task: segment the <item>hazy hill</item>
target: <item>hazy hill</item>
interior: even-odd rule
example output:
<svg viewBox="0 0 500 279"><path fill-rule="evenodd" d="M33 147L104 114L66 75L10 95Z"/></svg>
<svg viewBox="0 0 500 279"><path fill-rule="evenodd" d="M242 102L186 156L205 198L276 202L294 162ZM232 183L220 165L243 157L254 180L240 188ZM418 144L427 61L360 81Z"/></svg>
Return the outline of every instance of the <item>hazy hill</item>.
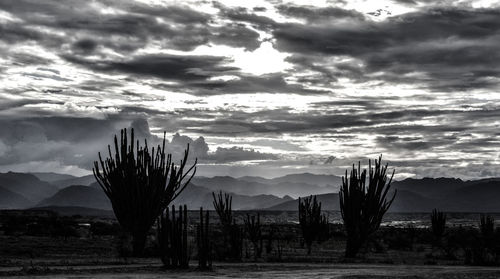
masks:
<svg viewBox="0 0 500 279"><path fill-rule="evenodd" d="M69 206L86 207L98 209L104 209L108 210L111 209L111 205L109 201L103 191L98 189L87 186L73 185L60 190L54 195L48 198L43 200L37 204L37 207L52 206Z"/></svg>
<svg viewBox="0 0 500 279"><path fill-rule="evenodd" d="M451 192L456 190L466 185L461 179L451 178L425 178L419 179L410 178L400 181L394 181L392 184L392 188L395 189L408 191L419 194L419 195L430 198L438 198L447 196Z"/></svg>
<svg viewBox="0 0 500 279"><path fill-rule="evenodd" d="M88 176L77 177L73 177L65 179L54 181L51 183L60 189L73 185L81 185L88 186L96 181L95 177L92 175L86 175Z"/></svg>
<svg viewBox="0 0 500 279"><path fill-rule="evenodd" d="M103 191L99 188L90 187L88 186L77 185L67 187L59 191L54 195L38 203L37 207L55 206L64 207L83 207L110 210L111 205ZM206 209L213 209L212 199L212 191L206 188L190 184L172 204L178 205L187 204L190 209L198 209L201 205ZM289 197L281 198L270 195L249 196L233 194L233 209L237 210L242 209L256 209L265 208L293 199Z"/></svg>
<svg viewBox="0 0 500 279"><path fill-rule="evenodd" d="M75 176L70 175L66 174L62 174L50 172L32 172L31 174L35 175L38 178L43 181L45 181L51 183L56 181L61 180L76 178Z"/></svg>
<svg viewBox="0 0 500 279"><path fill-rule="evenodd" d="M316 197L318 202L321 202L322 206L322 210L340 210L339 203L339 197L337 193L330 193L328 194L317 195ZM286 211L297 211L298 209L298 199L295 199L267 208L267 210Z"/></svg>
<svg viewBox="0 0 500 279"><path fill-rule="evenodd" d="M460 187L450 184L450 180L436 179L439 181L444 181L446 186L442 188L448 189L448 191L442 191L432 190L440 193L440 197L432 198L408 190L398 189L396 197L389 211L392 212L430 212L434 208L438 208L445 211L464 212L500 212L500 205L499 201L500 195L500 182L496 180L488 180L487 182L466 184L467 186ZM322 209L327 210L340 210L338 194L325 194L317 196L318 200L322 202ZM269 210L298 210L298 200L293 200L270 207ZM423 193L429 193L423 184L415 188L417 190L424 190ZM436 180L432 180L434 183L429 184L429 187L439 187L440 184L436 183ZM410 185L419 185L412 181ZM392 197L392 193L388 193L388 198ZM428 179L422 179L425 181L431 181Z"/></svg>
<svg viewBox="0 0 500 279"><path fill-rule="evenodd" d="M419 194L410 191L404 190L399 189L397 192L396 197L394 201L389 210L391 212L430 212L433 208L437 207L437 201L433 199L427 198ZM392 198L393 192L388 194L388 198Z"/></svg>
<svg viewBox="0 0 500 279"><path fill-rule="evenodd" d="M268 195L281 196L288 195L294 197L303 196L313 194L322 194L335 191L333 187L323 187L313 184L290 182L264 183L243 180L227 176L217 176L212 178L202 177L195 177L192 181L194 184L202 186L214 191L222 190L223 191L230 192L242 195L259 195L264 194Z"/></svg>
<svg viewBox="0 0 500 279"><path fill-rule="evenodd" d="M318 175L303 173L268 179L260 177L250 176L235 178L229 176L205 177L196 177L181 196L176 200L174 204L187 204L192 210L201 207L213 209L211 192L221 190L233 194L233 209L258 209L297 210L298 202L292 198L316 194L323 203L324 210L338 210L338 187L341 178L330 175ZM398 189L398 195L390 210L394 212L428 212L435 208L447 211L477 212L500 212L500 178L490 178L478 180L463 181L459 179L449 178L433 178L411 179L393 182L393 189ZM89 207L107 210L111 209L109 202L92 175L80 177L69 177L65 175L50 173L10 173L0 173L0 207L7 208L23 208L38 204L38 206ZM39 177L53 182L42 181Z"/></svg>
<svg viewBox="0 0 500 279"><path fill-rule="evenodd" d="M242 195L231 193L232 197L232 208L235 210L258 209L265 208L279 204L286 201L292 200L292 198L288 196L282 198L271 195L258 195L254 196ZM174 202L175 205L187 204L189 208L194 209L202 206L206 209L214 209L213 204L212 190L192 184L188 186Z"/></svg>
<svg viewBox="0 0 500 279"><path fill-rule="evenodd" d="M0 209L16 209L25 208L31 206L33 203L27 199L23 196L19 194L6 189L4 187L0 186Z"/></svg>
<svg viewBox="0 0 500 279"><path fill-rule="evenodd" d="M473 183L472 185L466 186L456 190L449 194L448 198L445 199L446 203L442 206L446 209L454 211L483 212L500 212L500 182L493 180L480 183Z"/></svg>
<svg viewBox="0 0 500 279"><path fill-rule="evenodd" d="M21 195L32 202L36 203L43 199L52 195L57 192L57 188L46 181L42 181L33 174L8 172L0 174L0 185L5 189L10 191Z"/></svg>
<svg viewBox="0 0 500 279"><path fill-rule="evenodd" d="M299 183L310 184L325 187L333 187L338 189L341 183L341 177L333 175L322 175L307 173L303 173L299 174L291 174L271 179L268 179L256 176L244 176L237 179L250 182L256 182L266 184L293 183Z"/></svg>

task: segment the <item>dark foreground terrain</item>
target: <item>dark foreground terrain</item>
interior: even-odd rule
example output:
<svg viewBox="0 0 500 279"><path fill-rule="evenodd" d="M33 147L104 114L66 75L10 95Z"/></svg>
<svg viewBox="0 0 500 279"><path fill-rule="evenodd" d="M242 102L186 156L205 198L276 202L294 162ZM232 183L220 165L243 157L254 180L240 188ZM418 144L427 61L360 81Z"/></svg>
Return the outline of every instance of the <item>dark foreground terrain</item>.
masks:
<svg viewBox="0 0 500 279"><path fill-rule="evenodd" d="M46 211L5 211L0 221L0 276L35 276L42 278L161 278L168 276L170 278L386 278L500 278L498 243L500 236L498 230L492 239L485 240L476 226L449 225L443 239L437 241L428 228L408 225L400 226L385 226L380 229L357 259L344 259L345 235L341 224L330 224L330 230L327 238L313 244L311 255L307 254L298 224L288 219L289 213L261 213L262 223L262 254L256 257L254 247L247 238L243 239L240 260L228 259L224 253L225 246L215 212L211 221L214 265L213 271L198 271L197 266L196 243L194 239L194 226L198 221L196 212L190 215L190 247L191 261L189 270L167 270L162 267L156 242L155 230L151 231L144 258L131 258L128 243L113 217L63 216ZM253 212L237 212L237 216Z"/></svg>
<svg viewBox="0 0 500 279"><path fill-rule="evenodd" d="M80 266L68 267L55 266L43 271L29 272L6 271L5 267L1 269L3 276L19 278L25 277L48 278L446 278L500 278L500 268L494 267L443 266L360 264L331 264L303 263L217 263L217 267L212 271L199 271L194 268L182 271L162 269L157 263L137 263L123 266L110 265L102 266Z"/></svg>

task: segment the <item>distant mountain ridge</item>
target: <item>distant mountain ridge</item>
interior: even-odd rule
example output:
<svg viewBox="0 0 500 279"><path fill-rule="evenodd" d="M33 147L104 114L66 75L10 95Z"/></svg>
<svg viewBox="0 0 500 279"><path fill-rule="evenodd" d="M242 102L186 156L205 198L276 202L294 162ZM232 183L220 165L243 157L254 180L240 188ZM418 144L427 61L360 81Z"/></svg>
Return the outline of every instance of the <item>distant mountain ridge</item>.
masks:
<svg viewBox="0 0 500 279"><path fill-rule="evenodd" d="M72 175L64 174L49 172L33 172L29 173L32 174L42 181L45 181L51 183L57 181L74 178L78 178L77 177Z"/></svg>
<svg viewBox="0 0 500 279"><path fill-rule="evenodd" d="M10 209L21 208L23 209L28 207L32 205L33 203L20 194L16 193L4 188L4 187L0 186L0 209Z"/></svg>
<svg viewBox="0 0 500 279"><path fill-rule="evenodd" d="M283 196L288 195L293 197L297 197L312 194L324 194L338 191L341 181L341 177L330 175L317 175L306 173L304 174L288 175L281 177L270 179L259 177L244 176L246 177L236 178L228 176L202 177L196 177L192 180L194 184L202 186L214 191L222 190L242 195L255 195L264 194L278 196ZM320 184L314 184L316 180ZM328 181L332 182L329 184L325 183Z"/></svg>
<svg viewBox="0 0 500 279"><path fill-rule="evenodd" d="M310 184L315 185L323 187L339 187L342 181L340 176L319 174L303 173L299 174L290 174L276 178L268 179L256 176L245 176L237 178L237 179L246 181L251 182L255 182L271 184L287 183L288 182Z"/></svg>
<svg viewBox="0 0 500 279"><path fill-rule="evenodd" d="M183 193L175 200L173 204L187 204L189 208L197 208L201 206L208 209L213 209L211 193L221 191L231 193L233 197L233 209L253 209L297 210L298 204L297 198L314 194L324 200L323 208L327 210L338 210L338 191L341 181L340 177L332 175L319 175L306 173L283 176L271 179L254 176L245 176L238 178L227 176L203 177L195 177ZM394 212L427 212L435 208L447 211L476 212L500 212L500 178L488 178L477 180L464 180L453 178L410 178L399 181L393 181L392 190L398 190L397 196L390 210ZM51 173L19 173L9 172L0 174L0 208L24 208L36 206L58 206L62 208L78 207L83 208L93 207L97 209L108 210L112 209L109 202L92 175L80 177L75 177ZM44 178L52 182L43 181L39 178Z"/></svg>
<svg viewBox="0 0 500 279"><path fill-rule="evenodd" d="M45 181L41 180L32 174L26 173L6 172L8 173L0 173L0 185L5 189L18 194L22 196L30 201L34 203L42 199L50 196L57 192L57 187Z"/></svg>
<svg viewBox="0 0 500 279"><path fill-rule="evenodd" d="M461 212L500 212L500 179L496 178L464 181L460 179L450 178L423 178L421 179L407 179L400 181L396 181L391 184L391 192L387 196L392 197L393 190L397 190L397 195L389 211L392 212L429 212L435 208L446 211ZM318 200L322 202L322 208L325 210L340 210L338 200L338 194L326 194L317 196ZM270 210L298 210L298 200L294 200L268 208Z"/></svg>
<svg viewBox="0 0 500 279"><path fill-rule="evenodd" d="M85 207L104 210L112 210L111 204L105 194L102 190L94 187L79 185L73 185L60 190L52 196L39 202L35 207L48 207L52 206L61 207ZM200 207L213 210L212 197L212 191L206 188L190 184L186 188L172 204L177 205L187 204L190 209L197 209ZM271 195L245 196L244 195L232 194L233 198L233 209L237 210L252 209L259 209L269 207L287 201L294 200L290 197L281 198Z"/></svg>
<svg viewBox="0 0 500 279"><path fill-rule="evenodd" d="M85 175L87 176L77 177L72 177L64 179L57 180L52 182L51 183L60 189L73 185L80 185L89 186L96 181L95 177L92 175Z"/></svg>
<svg viewBox="0 0 500 279"><path fill-rule="evenodd" d="M35 206L38 207L56 206L65 207L86 207L105 210L111 210L111 204L105 194L102 190L87 186L79 185L73 185L60 190L52 196L41 201Z"/></svg>

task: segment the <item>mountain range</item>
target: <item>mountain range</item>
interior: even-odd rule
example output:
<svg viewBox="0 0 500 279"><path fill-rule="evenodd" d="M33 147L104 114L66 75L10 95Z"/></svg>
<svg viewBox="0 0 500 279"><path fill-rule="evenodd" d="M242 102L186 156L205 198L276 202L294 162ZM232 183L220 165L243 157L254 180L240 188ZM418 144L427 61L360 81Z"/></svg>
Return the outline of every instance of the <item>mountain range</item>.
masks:
<svg viewBox="0 0 500 279"><path fill-rule="evenodd" d="M320 175L305 173L288 175L271 179L254 176L247 176L236 178L228 176L202 177L195 177L184 191L173 203L174 205L187 204L189 208L195 209L201 206L208 209L213 209L212 200L212 192L225 191L233 196L233 209L238 210L264 209L269 210L298 210L298 197L316 195L324 210L339 210L338 190L341 183L341 178L333 175ZM63 208L68 212L88 208L109 212L111 208L111 204L92 175L77 177L63 174L47 173L21 173L9 172L0 174L0 209L43 207L54 207ZM465 181L454 178L425 178L419 179L409 178L392 183L391 192L397 189L397 195L389 211L396 212L428 212L435 208L447 211L468 212L500 212L500 178L492 178Z"/></svg>

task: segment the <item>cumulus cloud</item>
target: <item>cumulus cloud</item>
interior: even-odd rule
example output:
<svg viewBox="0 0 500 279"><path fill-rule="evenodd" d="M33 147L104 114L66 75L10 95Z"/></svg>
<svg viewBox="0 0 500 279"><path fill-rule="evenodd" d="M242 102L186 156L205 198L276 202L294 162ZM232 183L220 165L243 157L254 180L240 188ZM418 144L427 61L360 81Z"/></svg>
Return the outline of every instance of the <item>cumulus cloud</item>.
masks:
<svg viewBox="0 0 500 279"><path fill-rule="evenodd" d="M252 162L252 169L268 173L302 168L306 171L341 170L355 161L384 152L404 173L437 175L453 168L451 175L472 176L494 175L498 157L497 120L500 116L498 102L500 67L500 13L496 7L472 8L468 5L453 5L453 1L401 0L390 2L401 9L390 15L382 10L369 13L363 8L340 0L321 7L293 3L269 2L262 6L243 8L224 1L151 4L129 0L67 1L64 5L57 1L1 0L0 75L0 123L4 132L0 133L0 160L3 167L30 168L41 165L88 169L99 150L103 152L119 128L133 127L138 138L147 138L150 145L161 143L163 130L167 132L168 151L179 157L189 142L193 157L198 157L202 166L226 173L243 173L237 166ZM276 57L283 65L262 75L244 67L247 62L255 68L268 69Z"/></svg>

